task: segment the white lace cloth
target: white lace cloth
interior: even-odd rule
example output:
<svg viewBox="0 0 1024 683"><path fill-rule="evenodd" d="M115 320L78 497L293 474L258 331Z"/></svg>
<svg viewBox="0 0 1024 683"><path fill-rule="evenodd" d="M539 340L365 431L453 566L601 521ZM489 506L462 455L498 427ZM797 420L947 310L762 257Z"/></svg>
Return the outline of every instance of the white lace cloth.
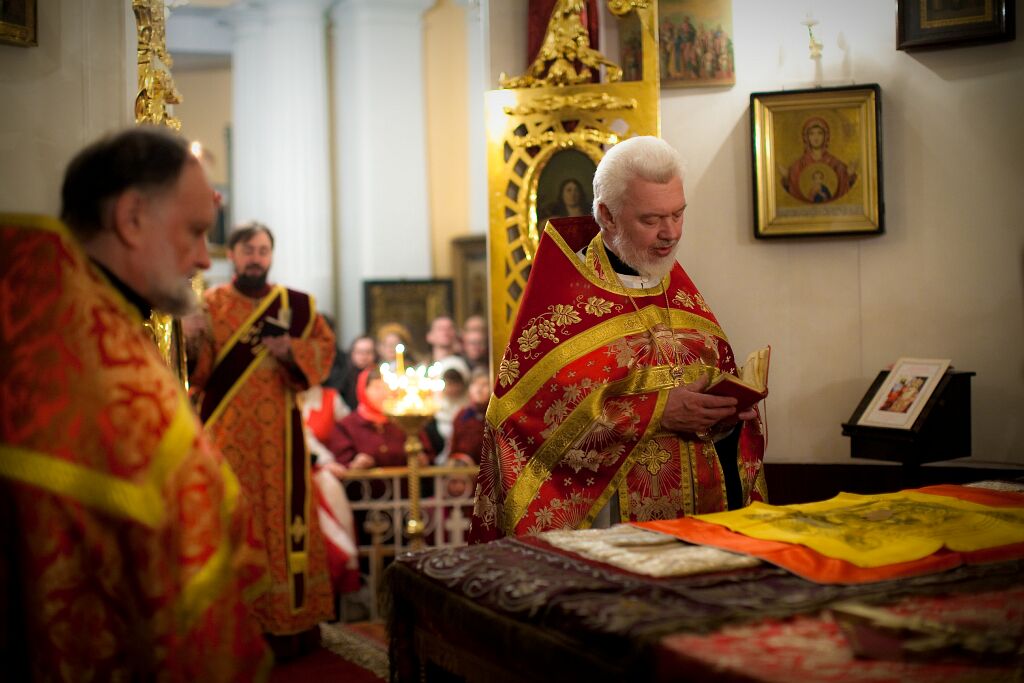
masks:
<svg viewBox="0 0 1024 683"><path fill-rule="evenodd" d="M565 530L545 532L538 535L540 539L560 549L572 552L586 558L607 564L636 573L654 577L672 577L751 567L761 563L759 559L706 546L689 544L668 535L642 529L626 524L621 524L605 529Z"/></svg>

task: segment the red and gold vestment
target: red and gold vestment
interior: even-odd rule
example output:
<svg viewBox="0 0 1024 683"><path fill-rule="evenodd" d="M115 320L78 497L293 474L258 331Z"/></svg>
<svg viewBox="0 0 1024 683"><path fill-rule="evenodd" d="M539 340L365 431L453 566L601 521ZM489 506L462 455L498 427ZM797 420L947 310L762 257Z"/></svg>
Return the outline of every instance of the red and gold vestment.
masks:
<svg viewBox="0 0 1024 683"><path fill-rule="evenodd" d="M712 440L663 430L661 420L669 389L708 374L735 372L734 354L715 318L688 276L678 263L660 285L650 289L625 289L612 269L595 222L589 217L555 221L545 229L507 348L496 372L494 393L488 408L471 541L480 542L507 535L520 535L555 529L588 527L614 495L621 516L611 521L642 521L724 510L727 504L723 472ZM736 456L744 503L767 498L762 468L764 441L759 419L743 423ZM585 261L576 254L585 247Z"/></svg>
<svg viewBox="0 0 1024 683"><path fill-rule="evenodd" d="M211 324L194 351L195 366L190 376L207 432L231 464L252 507L255 526L264 540L271 583L269 591L255 601L255 612L266 633L288 635L308 630L333 615L333 602L323 538L319 530L312 484L311 459L304 439L303 422L295 394L323 381L331 366L335 350L334 334L317 313L311 296L275 285L261 300L247 297L230 284L209 289L204 296ZM279 362L260 342L262 322L270 313L280 319L284 310L291 310L292 364Z"/></svg>
<svg viewBox="0 0 1024 683"><path fill-rule="evenodd" d="M162 361L138 311L88 258L61 223L41 217L0 215L0 529L6 559L0 561L0 649L14 659L3 663L12 680L248 681L265 678L272 661L257 624L242 600L266 589L261 547L254 534L236 477L204 433L180 384Z"/></svg>

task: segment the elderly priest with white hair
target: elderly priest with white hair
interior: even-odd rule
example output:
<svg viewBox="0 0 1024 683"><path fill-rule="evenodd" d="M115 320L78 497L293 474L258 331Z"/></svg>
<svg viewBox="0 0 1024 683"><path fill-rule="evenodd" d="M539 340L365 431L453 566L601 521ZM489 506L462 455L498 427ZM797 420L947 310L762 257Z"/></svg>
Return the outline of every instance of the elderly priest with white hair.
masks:
<svg viewBox="0 0 1024 683"><path fill-rule="evenodd" d="M733 352L713 313L676 258L686 207L681 156L668 144L655 137L635 137L619 143L606 153L594 175L594 216L556 220L546 225L505 353L496 372L495 390L487 412L483 454L470 539L475 542L558 529L604 526L619 522L674 518L741 507L767 497L763 471L764 433L756 407L738 406L737 399L703 392L719 374L737 372Z"/></svg>

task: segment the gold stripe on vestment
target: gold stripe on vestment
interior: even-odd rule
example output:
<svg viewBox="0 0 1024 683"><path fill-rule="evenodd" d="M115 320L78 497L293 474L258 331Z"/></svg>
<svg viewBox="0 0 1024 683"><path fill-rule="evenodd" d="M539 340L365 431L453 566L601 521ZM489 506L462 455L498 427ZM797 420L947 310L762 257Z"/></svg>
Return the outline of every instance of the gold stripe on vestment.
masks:
<svg viewBox="0 0 1024 683"><path fill-rule="evenodd" d="M763 464L759 466L758 472L755 478L753 487L760 495L763 502L770 503L768 497L766 481L764 472ZM747 500L749 500L749 493L747 493L747 497L744 501L744 505L747 504ZM747 477L743 476L742 481L746 482ZM741 467L741 472L745 471Z"/></svg>
<svg viewBox="0 0 1024 683"><path fill-rule="evenodd" d="M690 441L679 440L679 446L681 477L682 499L685 515L690 515L694 514L696 508L695 491L693 484L694 474L693 470L695 459L694 451L696 446L696 442Z"/></svg>
<svg viewBox="0 0 1024 683"><path fill-rule="evenodd" d="M640 309L639 314L635 311L629 311L607 320L560 343L535 365L503 396L490 400L487 411L487 418L492 425L499 425L522 408L555 374L566 366L582 357L623 337L646 332L664 320L664 307L653 304ZM719 326L700 316L676 309L671 309L671 323L674 328L692 328L725 339L724 334Z"/></svg>
<svg viewBox="0 0 1024 683"><path fill-rule="evenodd" d="M631 503L629 493L628 482L624 477L619 483L617 494L619 499L619 521L623 523L630 521L631 517Z"/></svg>
<svg viewBox="0 0 1024 683"><path fill-rule="evenodd" d="M514 531L544 483L551 475L551 471L564 456L568 448L590 425L599 414L604 400L609 397L655 391L672 387L674 383L670 366L659 366L635 371L625 378L599 386L580 402L570 416L541 444L507 493L504 503L502 526L508 535L515 535Z"/></svg>
<svg viewBox="0 0 1024 683"><path fill-rule="evenodd" d="M218 514L223 532L215 552L200 569L186 581L176 607L176 614L181 630L187 630L216 599L233 575L231 564L233 546L227 533L232 525L232 516L238 505L240 485L229 465L226 461L221 461L220 471L223 484L223 497Z"/></svg>
<svg viewBox="0 0 1024 683"><path fill-rule="evenodd" d="M599 278L593 268L592 263L595 258L599 260L605 273L614 273L603 249L594 249L598 242L602 240L600 233L596 235L587 247L586 262L580 260L576 253L567 244L558 232L548 225L545 231L576 269L580 275L596 286L607 291L624 296L646 296L662 294L670 281L671 275L666 275L661 281L658 288L645 289L641 288L624 288L621 283Z"/></svg>
<svg viewBox="0 0 1024 683"><path fill-rule="evenodd" d="M226 409L235 396L251 375L269 353L265 347L261 347L245 370L240 375L229 390L225 393L221 400L208 419L205 421L204 426L208 429L216 422Z"/></svg>
<svg viewBox="0 0 1024 683"><path fill-rule="evenodd" d="M282 296L283 301L282 306L287 306L287 290L279 285L275 285L271 293L262 299L254 310L231 336L223 347L217 353L213 367L213 371L239 341L242 335L250 330L258 318L262 316L278 294ZM268 350L260 344L246 368L234 382L230 388L222 397L216 407L204 423L205 427L209 429L219 418L254 371L268 354Z"/></svg>
<svg viewBox="0 0 1024 683"><path fill-rule="evenodd" d="M314 296L311 294L307 294L309 304L309 318L303 331L300 336L301 339L305 339L311 332L314 324L317 319L318 315Z"/></svg>
<svg viewBox="0 0 1024 683"><path fill-rule="evenodd" d="M284 431L285 449L284 458L285 480L285 498L282 524L285 534L285 545L287 570L286 579L289 591L289 605L293 614L299 611L296 604L295 574L300 572L292 561L294 555L292 533L293 474L292 424L291 405L291 390L286 387L284 405Z"/></svg>
<svg viewBox="0 0 1024 683"><path fill-rule="evenodd" d="M156 448L152 464L140 484L90 469L83 465L58 459L54 455L5 444L0 447L0 475L76 501L115 516L130 519L150 528L156 528L165 522L166 512L161 489L166 476L184 457L196 434L194 416L186 399L180 394L178 407Z"/></svg>
<svg viewBox="0 0 1024 683"><path fill-rule="evenodd" d="M254 324L265 312L273 302L276 296L282 295L282 308L287 308L287 292L283 286L275 285L270 293L259 302L253 312L249 315L221 348L217 354L213 365L214 369L239 341L242 336L247 333Z"/></svg>
<svg viewBox="0 0 1024 683"><path fill-rule="evenodd" d="M68 240L75 241L69 229L60 221L53 217L41 214L17 213L0 213L0 225L13 228L42 230L54 233Z"/></svg>
<svg viewBox="0 0 1024 683"><path fill-rule="evenodd" d="M627 455L610 481L588 512L583 523L579 528L589 528L601 510L614 494L619 494L620 521L629 521L628 513L630 506L628 500L628 488L622 485L635 463L642 445L653 439L655 435L661 432L661 420L668 395L668 391L659 391L655 407L644 434ZM623 497L627 498L625 508L623 506Z"/></svg>

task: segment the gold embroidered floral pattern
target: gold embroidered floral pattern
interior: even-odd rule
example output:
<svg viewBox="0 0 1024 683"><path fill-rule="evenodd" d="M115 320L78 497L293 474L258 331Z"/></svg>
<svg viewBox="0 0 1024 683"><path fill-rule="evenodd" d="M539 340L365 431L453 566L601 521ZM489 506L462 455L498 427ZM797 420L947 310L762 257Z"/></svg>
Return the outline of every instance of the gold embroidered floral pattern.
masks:
<svg viewBox="0 0 1024 683"><path fill-rule="evenodd" d="M678 290L672 300L676 303L688 308L695 308L695 303L693 297L689 294L682 290Z"/></svg>
<svg viewBox="0 0 1024 683"><path fill-rule="evenodd" d="M703 332L692 330L671 330L663 324L657 324L652 331L645 331L639 334L618 339L608 346L606 354L613 357L618 368L634 365L641 367L658 365L664 362L662 356L667 352L672 359L685 364L700 362L708 359L714 362L717 358L716 344L713 338Z"/></svg>
<svg viewBox="0 0 1024 683"><path fill-rule="evenodd" d="M499 365L498 374L498 380L502 387L508 386L514 383L519 377L519 361L515 359L502 359Z"/></svg>
<svg viewBox="0 0 1024 683"><path fill-rule="evenodd" d="M519 346L520 351L530 359L536 358L541 355L537 350L542 339L547 339L557 345L561 340L559 334L564 336L569 334L568 326L580 322L581 318L572 305L564 304L556 304L548 306L548 311L528 321L516 342Z"/></svg>
<svg viewBox="0 0 1024 683"><path fill-rule="evenodd" d="M571 305L558 304L548 308L551 310L551 319L554 324L561 327L580 322L581 318Z"/></svg>
<svg viewBox="0 0 1024 683"><path fill-rule="evenodd" d="M517 340L521 352L527 353L539 346L540 340L538 325L534 325L522 331L523 332Z"/></svg>
<svg viewBox="0 0 1024 683"><path fill-rule="evenodd" d="M636 492L630 492L630 502L631 508L638 519L646 520L667 519L672 519L680 516L684 511L681 490L673 489L666 495L645 496Z"/></svg>
<svg viewBox="0 0 1024 683"><path fill-rule="evenodd" d="M571 449L566 454L562 462L573 469L577 473L583 469L588 469L596 473L603 460L599 451L595 450L586 451L579 449Z"/></svg>
<svg viewBox="0 0 1024 683"><path fill-rule="evenodd" d="M579 528L585 519L587 511L593 503L593 498L585 495L582 491L574 490L564 498L555 498L551 500L550 504L538 510L534 514L535 521L527 530L529 534L535 534L552 529L572 529Z"/></svg>
<svg viewBox="0 0 1024 683"><path fill-rule="evenodd" d="M585 303L582 302L582 294L577 299L577 306L582 306L584 311L589 314L598 317L602 317L608 314L613 310L622 310L622 304L615 304L601 297L593 296L589 297Z"/></svg>
<svg viewBox="0 0 1024 683"><path fill-rule="evenodd" d="M591 391L594 387L601 384L588 378L583 378L580 382L565 385L561 387L563 397L553 400L544 412L543 417L546 427L540 434L545 438L549 437L573 411L576 407Z"/></svg>
<svg viewBox="0 0 1024 683"><path fill-rule="evenodd" d="M692 295L682 290L678 290L672 300L684 307L692 309L699 309L710 314L710 310L707 306L705 301L700 293L694 292Z"/></svg>

